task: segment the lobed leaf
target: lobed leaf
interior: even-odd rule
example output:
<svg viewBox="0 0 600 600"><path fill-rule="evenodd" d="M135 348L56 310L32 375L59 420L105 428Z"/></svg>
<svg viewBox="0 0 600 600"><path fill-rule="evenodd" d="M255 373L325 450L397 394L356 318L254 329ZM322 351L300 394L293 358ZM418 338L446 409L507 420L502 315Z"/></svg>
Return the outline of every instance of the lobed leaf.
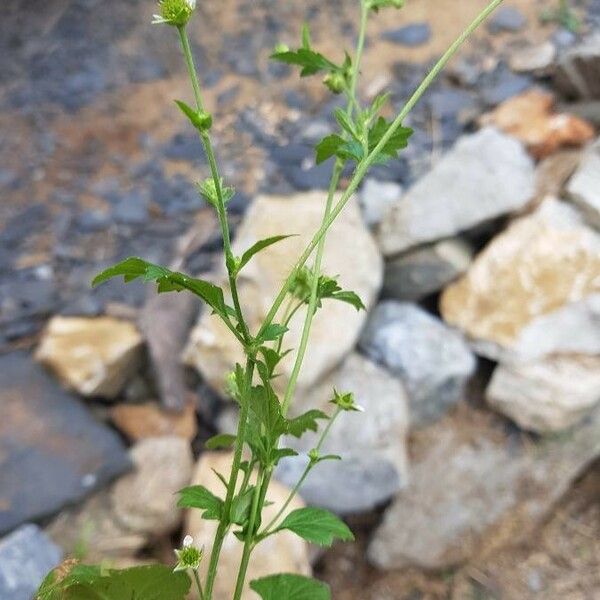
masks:
<svg viewBox="0 0 600 600"><path fill-rule="evenodd" d="M330 512L321 508L309 507L297 509L288 514L284 520L277 529L277 531L285 529L292 531L307 541L322 546L331 546L334 540L338 539L342 541L353 541L354 537L347 525L336 516Z"/></svg>
<svg viewBox="0 0 600 600"><path fill-rule="evenodd" d="M319 410L314 409L308 411L301 415L293 419L288 420L287 425L288 433L299 439L306 431L312 431L316 432L318 429L318 420L328 420L329 418L327 414Z"/></svg>
<svg viewBox="0 0 600 600"><path fill-rule="evenodd" d="M307 577L295 574L277 574L256 580L250 581L250 588L257 593L258 593L262 600L331 600L331 594L329 586L312 578Z"/></svg>
<svg viewBox="0 0 600 600"><path fill-rule="evenodd" d="M223 510L223 501L203 486L197 485L184 488L178 492L180 496L177 506L181 508L194 508L204 510L202 517L207 520L220 520Z"/></svg>

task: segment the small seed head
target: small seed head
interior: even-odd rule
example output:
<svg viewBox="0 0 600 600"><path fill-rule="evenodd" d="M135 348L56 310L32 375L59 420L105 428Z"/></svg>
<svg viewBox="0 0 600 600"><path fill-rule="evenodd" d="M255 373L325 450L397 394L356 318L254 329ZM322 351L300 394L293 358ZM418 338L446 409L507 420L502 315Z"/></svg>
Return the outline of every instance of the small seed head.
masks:
<svg viewBox="0 0 600 600"><path fill-rule="evenodd" d="M190 19L196 7L196 0L159 0L159 4L160 14L154 16L153 23L158 24L166 24L178 27L184 27Z"/></svg>
<svg viewBox="0 0 600 600"><path fill-rule="evenodd" d="M324 78L323 83L331 92L335 94L339 94L343 92L346 86L346 79L342 73L336 71L329 74Z"/></svg>

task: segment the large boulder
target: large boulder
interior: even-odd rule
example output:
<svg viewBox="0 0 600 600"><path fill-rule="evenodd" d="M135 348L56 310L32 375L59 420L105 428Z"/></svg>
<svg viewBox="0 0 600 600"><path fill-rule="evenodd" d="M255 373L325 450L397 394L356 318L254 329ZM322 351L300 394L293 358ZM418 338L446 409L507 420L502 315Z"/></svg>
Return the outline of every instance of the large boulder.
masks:
<svg viewBox="0 0 600 600"><path fill-rule="evenodd" d="M35 355L38 360L56 374L64 386L75 391L84 396L115 398L140 367L143 354L143 340L133 323L109 317L85 318L56 316L49 321Z"/></svg>
<svg viewBox="0 0 600 600"><path fill-rule="evenodd" d="M234 247L235 254L239 255L258 240L280 234L297 234L259 253L243 270L239 279L240 294L246 318L252 330L256 330L267 313L284 280L321 223L326 197L322 192L313 192L289 197L258 197L250 208L238 230ZM338 276L340 285L359 294L367 308L372 305L382 284L383 263L374 241L363 222L356 202L352 200L340 215L328 234L322 271L327 275ZM314 319L309 346L298 383L300 389L307 389L317 382L323 375L338 365L354 346L366 317L365 311L357 312L351 305L326 299ZM239 343L218 319L206 312L192 333L185 355L186 361L198 369L205 379L216 389L221 390L227 374L237 362L244 362L244 355ZM299 311L290 323L290 330L286 335L286 347L298 348L304 319L304 311ZM293 365L293 356L289 355L281 364L280 371L282 376L275 381L278 386L285 386Z"/></svg>
<svg viewBox="0 0 600 600"><path fill-rule="evenodd" d="M441 300L441 313L448 323L459 328L471 338L477 350L486 356L506 362L524 362L536 360L553 353L600 353L600 235L585 225L583 218L571 205L547 198L534 213L517 220L504 232L496 237L477 258L465 276L444 290Z"/></svg>
<svg viewBox="0 0 600 600"><path fill-rule="evenodd" d="M98 422L86 407L63 390L25 353L12 353L0 357L0 534L9 531L22 523L51 515L66 505L78 502L91 492L125 471L130 465L124 445L114 431Z"/></svg>
<svg viewBox="0 0 600 600"><path fill-rule="evenodd" d="M574 480L600 453L600 409L596 409L588 419L567 436L557 436L537 441L515 432L508 434L504 424L474 411L443 421L420 433L415 442L410 485L402 491L388 510L369 547L368 556L372 563L382 569L395 569L412 565L429 569L444 569L465 562L478 553L509 543L518 543L546 518L559 498L567 491Z"/></svg>
<svg viewBox="0 0 600 600"><path fill-rule="evenodd" d="M569 196L580 208L591 224L597 228L600 228L600 137L588 150L585 154L579 167L567 185L567 192Z"/></svg>
<svg viewBox="0 0 600 600"><path fill-rule="evenodd" d="M384 366L401 380L409 394L411 424L422 425L434 421L444 414L462 398L466 382L475 370L476 360L462 336L448 327L441 321L414 304L391 301L386 301L379 304L372 313L360 339L360 347L371 359Z"/></svg>
<svg viewBox="0 0 600 600"><path fill-rule="evenodd" d="M495 370L486 392L486 398L490 405L516 422L522 428L540 433L549 433L567 429L589 414L600 400L600 356L572 355L556 355L536 362L516 365L499 365Z"/></svg>
<svg viewBox="0 0 600 600"><path fill-rule="evenodd" d="M304 540L292 533L286 531L269 537L257 546L251 556L246 581L282 572L310 575L311 571L308 545ZM235 587L243 546L230 530L225 539L219 564L219 570L213 593L214 600L231 600ZM222 498L224 489L214 470L228 477L232 460L232 454L207 452L203 454L197 464L191 485L202 485ZM190 535L198 548L211 548L218 524L215 520L208 521L201 518L202 511L191 509L186 516L185 535ZM289 495L290 489L272 480L266 499L270 504L264 507L263 520L266 524L275 516ZM296 496L289 505L289 511L305 506L300 497ZM242 600L256 600L257 596L248 589L248 582L242 596ZM203 560L200 567L204 578L209 560Z"/></svg>
<svg viewBox="0 0 600 600"><path fill-rule="evenodd" d="M475 134L463 137L442 159L395 204L381 225L378 237L381 248L386 256L394 255L424 243L452 236L503 215L512 213L523 208L534 195L535 179L533 162L519 141L492 128L485 128Z"/></svg>
<svg viewBox="0 0 600 600"><path fill-rule="evenodd" d="M299 397L292 409L292 414L296 415L314 408L330 413L334 387L340 392L353 392L357 403L364 408L364 413L350 412L341 413L331 429L322 448L322 453L342 456L342 461L327 461L317 465L303 485L301 491L303 498L312 505L318 505L341 514L363 512L371 509L391 498L407 482L407 460L406 441L409 424L407 396L401 383L385 370L357 353L352 353L341 366L310 391ZM277 472L277 477L291 487L298 481L308 461L308 452L316 446L320 433L308 432L299 440L290 436L283 444L300 452L299 456L283 460Z"/></svg>

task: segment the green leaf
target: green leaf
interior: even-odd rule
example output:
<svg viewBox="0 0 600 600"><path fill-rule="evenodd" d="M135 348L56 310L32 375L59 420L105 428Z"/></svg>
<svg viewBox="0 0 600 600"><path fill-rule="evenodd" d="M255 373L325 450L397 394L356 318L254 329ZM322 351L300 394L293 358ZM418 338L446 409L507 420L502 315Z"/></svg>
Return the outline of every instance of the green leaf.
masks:
<svg viewBox="0 0 600 600"><path fill-rule="evenodd" d="M338 123L343 130L347 132L350 136L356 140L360 139L356 131L356 127L349 116L345 110L338 108L335 111L335 117Z"/></svg>
<svg viewBox="0 0 600 600"><path fill-rule="evenodd" d="M409 139L413 132L412 129L400 126L397 129L381 150L382 154L393 158L397 157L398 151L407 147ZM375 123L369 131L369 153L375 148L392 125L392 123L387 121L384 117L379 117Z"/></svg>
<svg viewBox="0 0 600 600"><path fill-rule="evenodd" d="M350 541L354 540L354 536L345 523L329 511L323 509L312 507L308 507L295 510L288 514L277 530L281 530L285 529L290 530L309 542L317 544L321 546L331 546L334 540L338 539L342 541Z"/></svg>
<svg viewBox="0 0 600 600"><path fill-rule="evenodd" d="M307 431L312 431L316 432L318 429L318 420L329 420L329 416L322 411L313 409L293 419L288 420L287 427L288 425L288 433L298 438L299 438Z"/></svg>
<svg viewBox="0 0 600 600"><path fill-rule="evenodd" d="M205 446L208 450L226 449L231 448L234 444L236 439L236 435L221 433L223 434L218 434L212 437L206 441Z"/></svg>
<svg viewBox="0 0 600 600"><path fill-rule="evenodd" d="M239 494L234 497L231 507L230 518L231 522L241 526L245 524L249 517L249 514L254 492L255 486L249 486L243 494Z"/></svg>
<svg viewBox="0 0 600 600"><path fill-rule="evenodd" d="M64 600L184 600L190 590L191 582L188 576L183 572L174 573L171 568L163 565L151 565L119 570L112 570L105 575L92 582L76 584L69 587Z"/></svg>
<svg viewBox="0 0 600 600"><path fill-rule="evenodd" d="M205 111L201 111L195 110L184 102L176 99L175 102L184 115L188 118L192 125L201 132L209 130L212 125L212 116Z"/></svg>
<svg viewBox="0 0 600 600"><path fill-rule="evenodd" d="M177 291L187 289L205 301L215 312L224 318L228 318L228 310L224 300L223 289L209 282L186 275L182 273L172 271L165 267L153 264L137 257L130 257L112 266L98 274L92 281L92 286L94 287L115 277L123 276L126 283L141 277L147 282L154 281L158 284L158 293Z"/></svg>
<svg viewBox="0 0 600 600"><path fill-rule="evenodd" d="M355 292L342 290L334 293L328 297L329 298L350 304L358 311L363 310L367 310L364 304L360 298Z"/></svg>
<svg viewBox="0 0 600 600"><path fill-rule="evenodd" d="M252 258L252 257L264 249L282 240L292 237L291 235L278 235L258 241L242 255L240 262L237 268L238 273Z"/></svg>
<svg viewBox="0 0 600 600"><path fill-rule="evenodd" d="M250 586L252 590L259 594L262 600L331 600L331 593L329 587L325 584L309 577L293 574L278 574L251 581Z"/></svg>
<svg viewBox="0 0 600 600"><path fill-rule="evenodd" d="M207 520L218 520L221 518L223 509L223 501L203 486L197 485L184 488L178 492L180 496L177 506L183 508L194 508L204 510L202 517Z"/></svg>
<svg viewBox="0 0 600 600"><path fill-rule="evenodd" d="M277 466L281 459L294 456L298 456L298 452L290 448L276 448L271 451L271 463L273 466Z"/></svg>
<svg viewBox="0 0 600 600"><path fill-rule="evenodd" d="M378 12L381 8L385 8L389 7L399 9L404 6L405 0L368 0L368 7L375 12Z"/></svg>
<svg viewBox="0 0 600 600"><path fill-rule="evenodd" d="M219 183L219 190L217 190L214 178L210 177L197 184L198 190L201 196L205 199L207 203L216 208L219 202L219 192L220 190L224 206L228 204L235 194L235 188L226 186L225 187L223 178L220 178Z"/></svg>
<svg viewBox="0 0 600 600"><path fill-rule="evenodd" d="M316 164L320 164L325 161L334 156L337 156L341 148L347 143L342 137L337 134L330 134L322 139L316 146L316 159L315 157Z"/></svg>
<svg viewBox="0 0 600 600"><path fill-rule="evenodd" d="M283 52L276 52L271 55L271 59L284 63L301 67L300 76L305 77L310 76L323 71L334 71L340 68L320 53L308 48L300 48L295 51L291 50Z"/></svg>
<svg viewBox="0 0 600 600"><path fill-rule="evenodd" d="M260 342L273 341L277 340L284 334L288 331L288 328L282 325L273 323L267 326L263 331L258 339Z"/></svg>

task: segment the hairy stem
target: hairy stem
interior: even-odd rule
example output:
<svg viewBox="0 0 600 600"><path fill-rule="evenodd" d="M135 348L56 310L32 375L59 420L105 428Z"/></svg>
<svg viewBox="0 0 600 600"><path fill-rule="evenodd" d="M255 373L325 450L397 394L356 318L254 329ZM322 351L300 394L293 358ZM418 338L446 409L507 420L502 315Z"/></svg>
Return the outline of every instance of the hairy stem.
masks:
<svg viewBox="0 0 600 600"><path fill-rule="evenodd" d="M285 298L299 271L306 262L332 224L343 209L364 178L367 172L380 154L382 150L392 137L432 83L468 38L504 0L493 0L475 19L454 42L438 61L404 106L380 141L366 157L359 163L347 188L338 202L305 249L283 285L265 319L260 332L270 325Z"/></svg>

